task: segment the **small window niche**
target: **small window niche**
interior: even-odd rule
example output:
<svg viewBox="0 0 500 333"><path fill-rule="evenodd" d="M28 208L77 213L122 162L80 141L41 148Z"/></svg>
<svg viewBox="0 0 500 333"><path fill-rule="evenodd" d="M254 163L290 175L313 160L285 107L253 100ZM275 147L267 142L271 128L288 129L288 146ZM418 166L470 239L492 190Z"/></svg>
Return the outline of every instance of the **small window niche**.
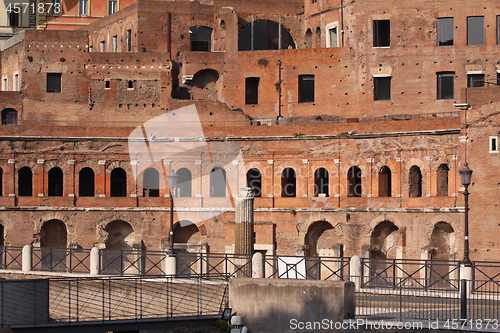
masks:
<svg viewBox="0 0 500 333"><path fill-rule="evenodd" d="M55 93L60 93L61 91L61 80L62 74L60 73L47 73L47 78L46 82L47 84L46 88L46 92Z"/></svg>
<svg viewBox="0 0 500 333"><path fill-rule="evenodd" d="M128 90L134 90L134 81L132 80L128 80L127 87Z"/></svg>
<svg viewBox="0 0 500 333"><path fill-rule="evenodd" d="M489 139L489 153L499 153L498 142L498 136L490 136Z"/></svg>
<svg viewBox="0 0 500 333"><path fill-rule="evenodd" d="M374 100L377 101L386 100L390 100L391 98L391 79L390 75L385 77L375 77L373 78L374 82Z"/></svg>
<svg viewBox="0 0 500 333"><path fill-rule="evenodd" d="M376 47L390 47L390 20L374 20L373 23L373 46Z"/></svg>
<svg viewBox="0 0 500 333"><path fill-rule="evenodd" d="M105 89L110 89L110 80L105 80Z"/></svg>
<svg viewBox="0 0 500 333"><path fill-rule="evenodd" d="M258 77L249 77L245 79L245 86L246 84L245 93L245 104L258 104L258 90L260 78Z"/></svg>

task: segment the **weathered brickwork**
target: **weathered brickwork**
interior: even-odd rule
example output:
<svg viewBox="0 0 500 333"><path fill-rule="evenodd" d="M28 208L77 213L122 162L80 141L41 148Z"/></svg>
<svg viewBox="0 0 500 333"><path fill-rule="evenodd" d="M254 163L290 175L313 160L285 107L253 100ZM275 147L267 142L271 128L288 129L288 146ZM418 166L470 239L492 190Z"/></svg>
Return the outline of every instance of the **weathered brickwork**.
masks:
<svg viewBox="0 0 500 333"><path fill-rule="evenodd" d="M172 169L189 175L189 188L179 187L175 201L174 241L178 247L221 253L234 251L234 198L248 182L259 190L255 202L255 251L280 254L446 259L462 259L464 231L463 190L458 172L466 160L474 171L470 192L470 239L472 260L500 260L497 239L499 232L497 197L498 186L499 88L494 86L466 88L471 79L496 83L500 51L496 38L496 21L500 11L498 1L485 1L480 6L462 1L356 2L320 1L312 3L267 1L255 2L139 2L75 31L26 31L1 52L2 90L1 94L0 161L1 174L0 219L5 245L72 246L108 248L162 250L169 244L170 198L166 176ZM172 148L189 134L165 135L148 133L143 123L195 103L206 146L152 160L151 146L160 143ZM484 17L484 45L467 45L467 17ZM439 46L438 19L453 17L453 45ZM144 149L130 151L129 134L142 127ZM223 169L231 186L219 187L211 178L218 168ZM219 147L238 147L242 160L229 158ZM148 185L148 171L158 175L156 187ZM263 39L250 44L251 29L257 38ZM164 124L182 132L183 125ZM254 44L254 50L238 50Z"/></svg>

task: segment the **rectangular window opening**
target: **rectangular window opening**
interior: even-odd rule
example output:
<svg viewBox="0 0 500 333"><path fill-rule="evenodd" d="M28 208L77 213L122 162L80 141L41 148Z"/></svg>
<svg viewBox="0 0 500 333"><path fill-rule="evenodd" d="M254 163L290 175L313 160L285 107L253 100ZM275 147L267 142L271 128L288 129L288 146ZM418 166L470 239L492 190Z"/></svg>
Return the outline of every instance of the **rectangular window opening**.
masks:
<svg viewBox="0 0 500 333"><path fill-rule="evenodd" d="M475 16L473 17L467 17L467 45L484 45L484 16Z"/></svg>
<svg viewBox="0 0 500 333"><path fill-rule="evenodd" d="M454 45L454 19L452 18L438 18L437 22L438 42L438 46L447 46Z"/></svg>
<svg viewBox="0 0 500 333"><path fill-rule="evenodd" d="M382 100L390 100L391 98L391 77L374 77L374 99L375 101Z"/></svg>
<svg viewBox="0 0 500 333"><path fill-rule="evenodd" d="M299 75L299 103L309 103L314 102L314 75Z"/></svg>
<svg viewBox="0 0 500 333"><path fill-rule="evenodd" d="M374 20L373 23L373 46L376 47L389 47L390 45L390 20Z"/></svg>
<svg viewBox="0 0 500 333"><path fill-rule="evenodd" d="M107 80L105 82L105 89L110 89L110 82L111 81Z"/></svg>
<svg viewBox="0 0 500 333"><path fill-rule="evenodd" d="M88 15L88 0L80 0L79 3L79 15L83 16Z"/></svg>
<svg viewBox="0 0 500 333"><path fill-rule="evenodd" d="M126 50L127 52L131 52L131 31L130 29L126 31Z"/></svg>
<svg viewBox="0 0 500 333"><path fill-rule="evenodd" d="M57 93L61 92L61 78L62 74L60 73L47 73L47 84L46 91L49 92Z"/></svg>
<svg viewBox="0 0 500 333"><path fill-rule="evenodd" d="M472 87L484 87L485 85L485 74L468 74L467 77L467 87L471 88Z"/></svg>
<svg viewBox="0 0 500 333"><path fill-rule="evenodd" d="M498 136L490 136L490 153L497 153L499 152L498 145Z"/></svg>
<svg viewBox="0 0 500 333"><path fill-rule="evenodd" d="M105 52L105 41L101 41L100 44L100 52Z"/></svg>
<svg viewBox="0 0 500 333"><path fill-rule="evenodd" d="M437 98L438 100L449 99L454 99L454 79L455 73L453 72L438 72L437 75Z"/></svg>
<svg viewBox="0 0 500 333"><path fill-rule="evenodd" d="M128 89L134 89L134 84L132 80L129 80L128 83Z"/></svg>
<svg viewBox="0 0 500 333"><path fill-rule="evenodd" d="M110 0L112 1L108 1L108 15L110 15L116 12L117 10L117 1L115 0Z"/></svg>
<svg viewBox="0 0 500 333"><path fill-rule="evenodd" d="M260 79L259 77L250 77L245 79L245 104L258 104L258 90Z"/></svg>
<svg viewBox="0 0 500 333"><path fill-rule="evenodd" d="M15 73L13 77L13 90L15 91L19 91L19 74L17 73Z"/></svg>
<svg viewBox="0 0 500 333"><path fill-rule="evenodd" d="M112 38L112 42L113 52L117 52L118 41L117 40L117 35L114 35Z"/></svg>
<svg viewBox="0 0 500 333"><path fill-rule="evenodd" d="M8 91L8 79L6 74L2 79L2 91Z"/></svg>
<svg viewBox="0 0 500 333"><path fill-rule="evenodd" d="M328 30L329 41L330 43L330 47L338 47L338 38L337 27L333 27Z"/></svg>

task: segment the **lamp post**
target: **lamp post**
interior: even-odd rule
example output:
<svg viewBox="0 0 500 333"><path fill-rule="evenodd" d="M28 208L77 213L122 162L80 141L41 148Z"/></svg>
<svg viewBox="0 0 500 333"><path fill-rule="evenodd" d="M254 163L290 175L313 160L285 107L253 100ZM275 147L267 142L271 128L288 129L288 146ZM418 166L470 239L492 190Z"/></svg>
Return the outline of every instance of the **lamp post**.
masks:
<svg viewBox="0 0 500 333"><path fill-rule="evenodd" d="M463 265L467 267L473 266L469 258L469 241L468 218L468 213L469 209L468 204L468 195L469 197L468 187L471 182L471 176L473 172L468 166L466 161L463 168L459 172L461 177L461 181L465 189L464 193L465 205L465 219L464 242L464 252Z"/></svg>
<svg viewBox="0 0 500 333"><path fill-rule="evenodd" d="M168 184L170 191L170 219L169 246L170 244L169 250L170 254L174 254L173 229L173 204L174 198L175 188L177 184L177 180L178 176L177 175L172 168L170 174L167 175Z"/></svg>

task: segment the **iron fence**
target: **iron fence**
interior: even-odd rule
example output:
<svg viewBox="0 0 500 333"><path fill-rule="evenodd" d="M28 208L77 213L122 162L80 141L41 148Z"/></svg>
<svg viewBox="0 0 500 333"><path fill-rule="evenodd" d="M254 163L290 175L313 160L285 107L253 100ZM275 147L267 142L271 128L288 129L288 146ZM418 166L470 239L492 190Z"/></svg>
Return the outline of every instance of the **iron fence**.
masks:
<svg viewBox="0 0 500 333"><path fill-rule="evenodd" d="M18 270L22 269L22 247L14 247L0 246L0 269L7 269Z"/></svg>
<svg viewBox="0 0 500 333"><path fill-rule="evenodd" d="M418 320L422 321L435 320L446 322L455 318L459 323L461 318L468 321L485 320L496 320L497 324L500 317L500 298L498 293L500 289L498 285L489 284L484 293L472 293L470 289L474 281L468 280L449 279L445 281L427 279L413 278L417 283L413 286L409 286L404 283L407 279L396 277L385 278L391 281L392 288L377 287L363 288L356 294L356 317L360 318L405 321ZM432 284L434 289L425 289L418 286ZM449 284L459 287L462 280L463 284L461 288L449 288Z"/></svg>
<svg viewBox="0 0 500 333"><path fill-rule="evenodd" d="M82 273L89 273L90 261L90 250L86 249L60 248L32 248L32 270L37 271L61 272Z"/></svg>
<svg viewBox="0 0 500 333"><path fill-rule="evenodd" d="M1 327L21 327L67 325L78 323L104 323L119 320L131 320L135 322L150 319L163 319L184 317L195 318L219 317L228 301L227 288L227 281L207 281L200 278L180 279L163 277L130 277L21 280L0 280L1 304L0 319Z"/></svg>
<svg viewBox="0 0 500 333"><path fill-rule="evenodd" d="M349 273L349 265L350 259L342 257L308 257L286 256L265 256L264 273L266 278L293 278L302 279L325 280L341 280L348 279Z"/></svg>

